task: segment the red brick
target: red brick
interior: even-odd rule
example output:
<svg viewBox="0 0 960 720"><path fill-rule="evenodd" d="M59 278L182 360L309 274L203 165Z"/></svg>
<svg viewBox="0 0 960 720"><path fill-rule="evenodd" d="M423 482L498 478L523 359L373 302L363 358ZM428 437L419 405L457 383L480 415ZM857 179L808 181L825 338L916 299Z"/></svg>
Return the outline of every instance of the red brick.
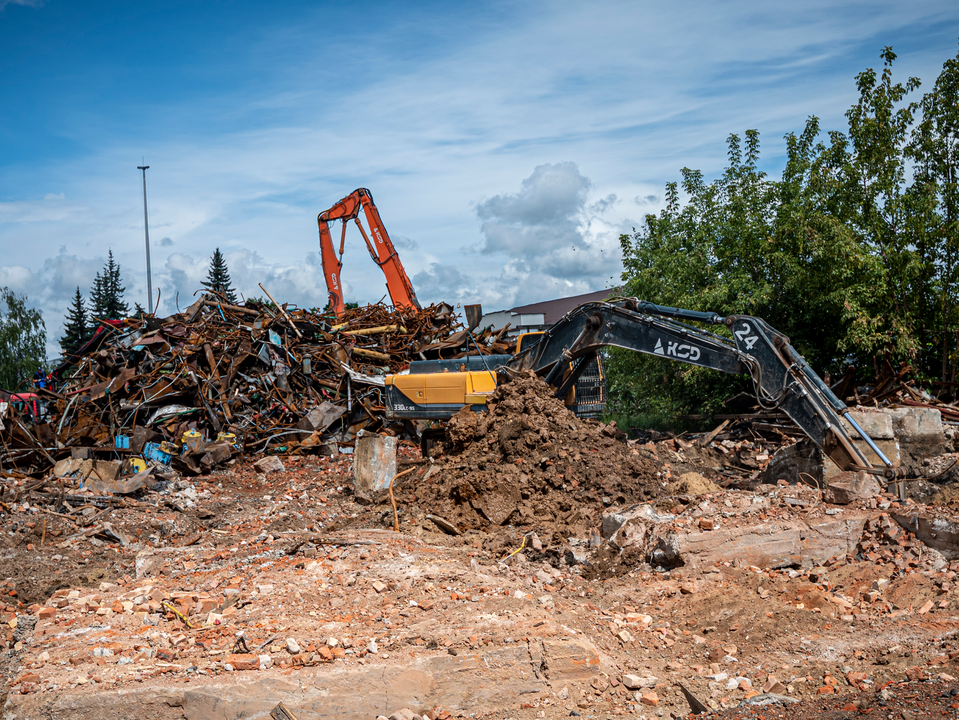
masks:
<svg viewBox="0 0 960 720"><path fill-rule="evenodd" d="M226 658L225 663L229 664L236 670L255 670L259 669L259 659L257 655L253 654L231 654Z"/></svg>
<svg viewBox="0 0 960 720"><path fill-rule="evenodd" d="M40 609L36 612L38 619L50 619L56 616L57 612L56 608L48 607L44 607Z"/></svg>

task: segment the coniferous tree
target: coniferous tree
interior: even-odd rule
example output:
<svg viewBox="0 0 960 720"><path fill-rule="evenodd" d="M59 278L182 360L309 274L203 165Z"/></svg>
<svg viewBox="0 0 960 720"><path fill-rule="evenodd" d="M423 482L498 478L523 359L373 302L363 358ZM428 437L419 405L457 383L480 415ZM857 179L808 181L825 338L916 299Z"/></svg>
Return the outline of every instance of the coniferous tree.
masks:
<svg viewBox="0 0 960 720"><path fill-rule="evenodd" d="M125 287L121 285L120 270L120 265L114 261L112 250L108 250L108 261L104 271L104 276L108 293L108 317L112 319L119 319L126 318L129 314L129 307L123 300L123 295L125 291Z"/></svg>
<svg viewBox="0 0 960 720"><path fill-rule="evenodd" d="M109 301L106 283L100 272L97 271L93 285L90 291L90 297L89 301L91 318L95 320L99 320L108 318L108 307Z"/></svg>
<svg viewBox="0 0 960 720"><path fill-rule="evenodd" d="M92 336L93 330L88 321L86 307L78 286L77 286L73 303L66 317L66 321L64 325L64 334L59 343L62 352L65 357L75 354Z"/></svg>
<svg viewBox="0 0 960 720"><path fill-rule="evenodd" d="M108 254L108 260L102 271L97 273L90 295L90 311L93 318L101 320L126 318L129 314L129 307L123 300L123 294L126 288L121 284L120 271L120 265L116 263L110 250Z"/></svg>
<svg viewBox="0 0 960 720"><path fill-rule="evenodd" d="M220 293L232 304L237 304L237 297L232 285L227 266L224 257L217 247L211 259L207 280L200 283L205 287L212 291Z"/></svg>

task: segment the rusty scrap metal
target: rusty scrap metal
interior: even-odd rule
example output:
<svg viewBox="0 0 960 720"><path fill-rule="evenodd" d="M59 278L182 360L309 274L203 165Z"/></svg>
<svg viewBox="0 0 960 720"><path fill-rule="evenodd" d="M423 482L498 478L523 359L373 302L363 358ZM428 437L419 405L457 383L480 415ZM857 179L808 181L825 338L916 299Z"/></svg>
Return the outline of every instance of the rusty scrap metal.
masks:
<svg viewBox="0 0 960 720"><path fill-rule="evenodd" d="M418 309L391 309L381 303L347 310L341 319L325 312L249 301L243 306L229 304L215 294L205 294L184 311L162 319L150 315L100 323L106 329L54 372L52 387L37 391L46 407L44 416L29 418L7 407L0 435L0 470L13 477L44 477L60 461L71 457L116 462L124 479L149 465L177 474L203 474L241 454L322 452L334 445L352 445L359 431L403 433L403 427L390 428L383 416L383 376L403 370L414 360L510 352L504 333L487 329L475 336L475 346L446 303ZM184 433L199 433L201 440L183 444Z"/></svg>

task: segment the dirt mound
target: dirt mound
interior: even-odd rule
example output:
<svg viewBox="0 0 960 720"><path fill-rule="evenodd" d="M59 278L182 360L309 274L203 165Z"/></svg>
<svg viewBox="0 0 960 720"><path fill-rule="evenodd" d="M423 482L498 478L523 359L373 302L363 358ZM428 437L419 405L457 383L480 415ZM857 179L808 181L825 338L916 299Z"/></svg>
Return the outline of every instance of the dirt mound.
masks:
<svg viewBox="0 0 960 720"><path fill-rule="evenodd" d="M678 480L668 483L664 491L667 495L700 495L715 492L719 492L724 489L697 472L687 472L680 476Z"/></svg>
<svg viewBox="0 0 960 720"><path fill-rule="evenodd" d="M530 372L513 381L499 386L489 401L487 412L477 413L465 408L449 421L445 446L446 454L437 462L438 469L426 482L412 483L401 490L398 499L418 506L424 512L442 516L464 530L487 530L510 525L537 532L540 537L561 542L572 536L585 537L599 528L602 509L607 505L639 502L661 493L655 467L617 437L623 434L611 425L579 419L553 396L553 390Z"/></svg>

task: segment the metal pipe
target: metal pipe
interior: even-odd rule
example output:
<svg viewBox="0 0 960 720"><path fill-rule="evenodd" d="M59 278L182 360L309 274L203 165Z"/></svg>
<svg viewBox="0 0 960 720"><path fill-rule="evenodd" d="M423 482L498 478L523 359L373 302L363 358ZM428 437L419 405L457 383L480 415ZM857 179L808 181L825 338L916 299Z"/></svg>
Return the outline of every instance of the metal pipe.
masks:
<svg viewBox="0 0 960 720"><path fill-rule="evenodd" d="M879 448L872 439L856 422L851 416L849 411L845 411L842 415L859 434L884 464L888 467L893 467L892 463Z"/></svg>
<svg viewBox="0 0 960 720"><path fill-rule="evenodd" d="M723 324L724 318L716 313L712 312L707 312L695 311L666 306L662 306L649 302L635 299L635 304L636 312L662 316L675 317L714 324ZM628 305L627 309L634 309Z"/></svg>

